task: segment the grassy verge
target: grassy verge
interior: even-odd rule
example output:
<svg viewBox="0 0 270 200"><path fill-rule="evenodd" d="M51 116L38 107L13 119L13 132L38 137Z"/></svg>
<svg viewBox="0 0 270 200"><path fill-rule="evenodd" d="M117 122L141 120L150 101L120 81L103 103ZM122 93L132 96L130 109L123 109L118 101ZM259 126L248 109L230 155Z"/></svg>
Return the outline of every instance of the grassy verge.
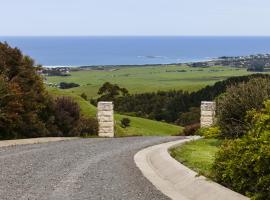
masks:
<svg viewBox="0 0 270 200"><path fill-rule="evenodd" d="M129 136L162 136L175 135L179 134L182 130L182 127L166 123L151 120L137 117L126 116L126 115L115 114L116 126L116 136L120 137ZM96 115L96 111L97 111L96 107L90 104L90 103L74 93L68 92L70 91L61 90L54 88L48 88L49 93L53 95L54 96L71 96L80 106L82 114L87 117L95 117ZM120 121L124 118L128 118L132 121L131 122L130 126L126 128L122 128L120 125Z"/></svg>
<svg viewBox="0 0 270 200"><path fill-rule="evenodd" d="M170 151L171 155L177 160L186 166L204 176L209 177L211 176L211 168L214 161L214 156L222 142L221 140L213 139L203 139L195 141L189 142L171 150Z"/></svg>

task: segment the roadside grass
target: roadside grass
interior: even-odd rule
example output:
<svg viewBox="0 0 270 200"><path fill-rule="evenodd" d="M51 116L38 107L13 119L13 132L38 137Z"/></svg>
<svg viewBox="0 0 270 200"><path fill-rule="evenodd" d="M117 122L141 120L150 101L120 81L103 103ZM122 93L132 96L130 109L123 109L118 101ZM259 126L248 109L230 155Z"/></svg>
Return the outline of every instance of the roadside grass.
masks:
<svg viewBox="0 0 270 200"><path fill-rule="evenodd" d="M219 148L222 142L222 140L214 139L199 139L201 140L192 141L170 150L170 152L171 156L186 166L195 171L200 175L206 176L207 177L211 177L211 168L214 161L215 155Z"/></svg>
<svg viewBox="0 0 270 200"><path fill-rule="evenodd" d="M162 66L126 67L119 67L114 70L90 70L71 72L71 76L59 77L61 76L51 76L47 77L49 83L71 82L80 84L80 87L68 89L65 90L79 95L84 92L90 98L96 97L98 89L100 88L103 83L108 81L128 89L130 93L136 93L151 92L161 90L167 91L173 89L180 90L195 91L209 85L213 85L215 82L227 79L228 77L252 74L245 69L217 66L205 68L199 67L194 68L186 66L166 65Z"/></svg>
<svg viewBox="0 0 270 200"><path fill-rule="evenodd" d="M116 136L118 137L135 136L162 136L177 135L181 133L183 129L182 127L162 122L136 117L129 116L125 115L115 114L116 126ZM80 106L82 114L87 117L95 117L97 111L96 107L91 104L90 103L74 93L67 91L60 90L56 88L48 88L49 93L54 96L69 96L73 98ZM130 126L126 128L122 128L120 125L123 118L127 118L131 119Z"/></svg>

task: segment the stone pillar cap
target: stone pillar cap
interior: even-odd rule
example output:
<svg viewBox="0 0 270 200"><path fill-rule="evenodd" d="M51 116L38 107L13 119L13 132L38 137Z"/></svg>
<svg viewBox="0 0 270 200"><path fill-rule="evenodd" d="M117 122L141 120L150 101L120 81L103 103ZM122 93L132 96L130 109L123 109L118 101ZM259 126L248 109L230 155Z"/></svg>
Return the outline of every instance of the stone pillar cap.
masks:
<svg viewBox="0 0 270 200"><path fill-rule="evenodd" d="M114 102L110 101L99 101L98 104L112 104Z"/></svg>

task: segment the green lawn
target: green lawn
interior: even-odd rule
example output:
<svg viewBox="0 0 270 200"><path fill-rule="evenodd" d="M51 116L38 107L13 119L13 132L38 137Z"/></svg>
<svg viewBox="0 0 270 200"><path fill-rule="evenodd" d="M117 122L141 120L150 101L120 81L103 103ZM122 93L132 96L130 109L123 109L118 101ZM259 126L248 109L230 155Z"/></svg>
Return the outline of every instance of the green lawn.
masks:
<svg viewBox="0 0 270 200"><path fill-rule="evenodd" d="M192 91L197 90L207 85L211 85L218 81L223 80L229 77L251 74L251 72L247 72L246 69L242 69L218 66L206 68L195 68L183 66L168 65L170 66L125 67L118 68L113 71L94 70L71 72L71 76L63 77L56 76L52 77L47 77L50 83L68 82L72 82L80 84L80 87L76 88L68 89L69 92L73 92L77 94L84 92L90 97L95 97L97 94L98 88L106 81L117 84L128 89L132 93L152 92L153 91L161 90L180 89Z"/></svg>
<svg viewBox="0 0 270 200"><path fill-rule="evenodd" d="M182 130L182 127L181 127L174 125L156 121L135 117L127 116L125 115L115 114L116 126L116 136L120 137L125 136L158 136L175 135L179 134ZM65 90L61 90L54 88L49 88L48 90L50 94L54 95L55 96L71 96L80 105L81 111L84 116L93 117L97 116L96 115L96 107L90 104L90 103L74 93ZM131 122L130 127L124 128L121 127L120 124L121 119L127 117L131 120Z"/></svg>
<svg viewBox="0 0 270 200"><path fill-rule="evenodd" d="M177 160L183 164L197 172L202 175L207 176L205 177L210 177L210 172L214 159L215 154L218 150L218 149L222 142L221 140L213 139L200 139L200 140L188 142L176 148L170 150L171 155Z"/></svg>

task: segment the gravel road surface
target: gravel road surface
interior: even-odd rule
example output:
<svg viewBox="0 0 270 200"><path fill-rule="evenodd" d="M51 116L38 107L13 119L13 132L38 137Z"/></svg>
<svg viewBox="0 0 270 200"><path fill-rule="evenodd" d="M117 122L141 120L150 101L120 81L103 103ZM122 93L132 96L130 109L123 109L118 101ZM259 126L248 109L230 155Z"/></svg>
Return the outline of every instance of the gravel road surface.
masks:
<svg viewBox="0 0 270 200"><path fill-rule="evenodd" d="M103 200L140 200L152 200L150 199L160 200L169 199L160 192L144 177L136 166L133 159L134 154L143 148L165 142L181 139L180 137L131 137L129 138L106 139L104 138L82 139L41 144L24 145L0 148L0 200L7 200L19 199L24 200L43 200L47 199L56 200L86 200L92 199Z"/></svg>

